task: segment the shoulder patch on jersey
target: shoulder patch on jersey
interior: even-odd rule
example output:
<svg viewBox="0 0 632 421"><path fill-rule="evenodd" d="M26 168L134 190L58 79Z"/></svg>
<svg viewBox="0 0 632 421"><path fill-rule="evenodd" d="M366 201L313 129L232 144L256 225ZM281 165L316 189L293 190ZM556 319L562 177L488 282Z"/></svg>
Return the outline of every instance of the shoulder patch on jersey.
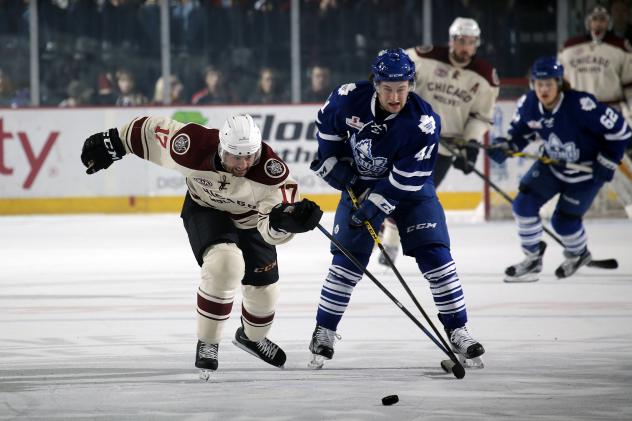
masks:
<svg viewBox="0 0 632 421"><path fill-rule="evenodd" d="M283 160L276 155L269 145L264 142L262 145L262 152L260 161L247 172L246 177L252 181L266 185L277 185L284 181L289 175L289 169Z"/></svg>
<svg viewBox="0 0 632 421"><path fill-rule="evenodd" d="M286 174L286 166L279 160L275 158L270 158L265 162L264 166L264 170L267 175L272 178L279 178Z"/></svg>
<svg viewBox="0 0 632 421"><path fill-rule="evenodd" d="M190 144L190 137L186 134L179 134L173 139L171 144L173 152L179 155L183 155L189 150Z"/></svg>
<svg viewBox="0 0 632 421"><path fill-rule="evenodd" d="M177 132L171 140L170 154L172 158L177 164L193 170L204 171L209 171L214 170L213 162L213 158L217 152L217 147L219 142L218 129L210 129L194 123L188 123Z"/></svg>
<svg viewBox="0 0 632 421"><path fill-rule="evenodd" d="M344 84L339 87L338 91L338 95L347 95L352 91L356 89L356 84L354 83L347 83L349 84Z"/></svg>
<svg viewBox="0 0 632 421"><path fill-rule="evenodd" d="M418 126L420 130L424 133L429 134L434 134L436 127L436 123L434 117L433 117L429 115L422 115L420 118L420 122Z"/></svg>
<svg viewBox="0 0 632 421"><path fill-rule="evenodd" d="M582 110L586 111L590 111L596 108L596 103L589 97L585 96L585 97L580 98L580 103Z"/></svg>

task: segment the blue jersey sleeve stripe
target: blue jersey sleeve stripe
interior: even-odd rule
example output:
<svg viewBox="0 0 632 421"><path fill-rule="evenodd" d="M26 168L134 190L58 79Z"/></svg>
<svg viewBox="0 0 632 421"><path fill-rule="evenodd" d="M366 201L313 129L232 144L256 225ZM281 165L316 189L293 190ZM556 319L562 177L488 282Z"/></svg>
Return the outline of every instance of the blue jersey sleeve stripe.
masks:
<svg viewBox="0 0 632 421"><path fill-rule="evenodd" d="M392 173L389 176L389 181L391 185L400 190L406 191L410 191L412 192L421 190L424 184L420 185L413 185L415 186L401 184L395 180Z"/></svg>
<svg viewBox="0 0 632 421"><path fill-rule="evenodd" d="M632 136L632 132L630 132L628 125L624 122L623 126L617 133L613 133L605 134L604 137L607 140L624 140Z"/></svg>
<svg viewBox="0 0 632 421"><path fill-rule="evenodd" d="M322 139L324 140L333 141L340 141L345 139L345 137L337 135L331 135L320 132L318 132L317 136Z"/></svg>

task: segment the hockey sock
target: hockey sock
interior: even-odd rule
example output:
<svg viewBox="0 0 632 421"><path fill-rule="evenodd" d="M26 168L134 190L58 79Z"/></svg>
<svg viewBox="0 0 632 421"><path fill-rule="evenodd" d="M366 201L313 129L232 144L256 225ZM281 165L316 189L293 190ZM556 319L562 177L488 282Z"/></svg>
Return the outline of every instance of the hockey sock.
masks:
<svg viewBox="0 0 632 421"><path fill-rule="evenodd" d="M448 247L441 245L429 245L417 249L414 255L418 265L424 276L430 282L430 289L441 319L445 327L451 329L464 326L467 321L467 317L463 292L460 280L456 271L456 265L452 258Z"/></svg>
<svg viewBox="0 0 632 421"><path fill-rule="evenodd" d="M329 271L322 288L316 318L317 324L331 330L335 331L349 303L353 289L357 283L362 278L362 274L357 267L343 255L335 253ZM365 267L369 260L370 255L365 254L355 256Z"/></svg>
<svg viewBox="0 0 632 421"><path fill-rule="evenodd" d="M542 237L543 229L541 220L539 216L531 216L527 217L518 215L514 213L514 217L518 226L518 232L520 239L522 250L527 254L531 254L539 251L539 244Z"/></svg>
<svg viewBox="0 0 632 421"><path fill-rule="evenodd" d="M582 222L581 218L557 210L553 215L551 222L554 229L558 233L566 251L574 255L580 255L586 250L587 244L587 237Z"/></svg>

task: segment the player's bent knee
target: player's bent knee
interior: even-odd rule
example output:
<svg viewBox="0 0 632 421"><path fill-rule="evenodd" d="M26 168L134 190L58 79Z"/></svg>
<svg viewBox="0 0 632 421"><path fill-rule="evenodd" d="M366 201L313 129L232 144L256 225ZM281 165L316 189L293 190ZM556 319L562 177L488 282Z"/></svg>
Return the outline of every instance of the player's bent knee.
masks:
<svg viewBox="0 0 632 421"><path fill-rule="evenodd" d="M203 257L202 274L202 285L214 290L234 290L239 284L245 273L245 264L242 252L234 243L223 243L213 245L207 249Z"/></svg>
<svg viewBox="0 0 632 421"><path fill-rule="evenodd" d="M432 244L428 245L425 245L414 250L413 255L422 273L426 273L436 269L452 261L453 260L449 249L446 245L440 244Z"/></svg>
<svg viewBox="0 0 632 421"><path fill-rule="evenodd" d="M580 230L582 226L582 217L578 215L573 214L562 211L563 210L556 209L552 216L551 220L551 224L556 232L562 235L569 235L574 233Z"/></svg>
<svg viewBox="0 0 632 421"><path fill-rule="evenodd" d="M512 210L514 214L523 217L530 217L539 215L539 211L541 207L540 201L537 196L531 194L531 190L529 189L525 191L521 188L519 193L514 200L512 204Z"/></svg>
<svg viewBox="0 0 632 421"><path fill-rule="evenodd" d="M259 341L266 337L272 325L274 317L276 305L279 295L279 286L276 282L270 285L260 286L244 285L242 288L243 299L242 306L242 319L246 336L253 341Z"/></svg>

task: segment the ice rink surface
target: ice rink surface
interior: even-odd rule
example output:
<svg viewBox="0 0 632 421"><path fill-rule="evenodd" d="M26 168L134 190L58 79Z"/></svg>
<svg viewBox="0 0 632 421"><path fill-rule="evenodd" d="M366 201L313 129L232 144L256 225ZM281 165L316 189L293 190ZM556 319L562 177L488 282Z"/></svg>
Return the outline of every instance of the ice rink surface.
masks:
<svg viewBox="0 0 632 421"><path fill-rule="evenodd" d="M618 258L619 270L582 269L570 279L558 280L552 274L562 259L561 248L550 239L541 280L531 284L503 284L503 268L522 259L513 223L450 224L453 253L464 287L470 318L469 329L486 347L485 369L468 372L462 381L442 372L439 363L445 356L366 276L358 286L338 332L342 336L333 359L320 372L307 369L308 343L313 329L321 284L329 264L328 241L318 230L302 235L278 249L282 291L270 338L283 347L289 356L284 370L273 368L232 345L231 338L239 324L239 297L220 346L220 367L208 383L201 382L194 367L195 335L195 300L199 273L178 215L26 217L0 217L0 419L61 420L405 420L632 420L632 222L620 220L586 221L590 248L595 258ZM435 311L426 282L419 274L413 259L399 256L397 266L433 320ZM394 276L372 262L369 268L414 314L418 314ZM392 406L381 406L382 396L399 394L400 402ZM331 230L331 216L327 214L322 225Z"/></svg>

